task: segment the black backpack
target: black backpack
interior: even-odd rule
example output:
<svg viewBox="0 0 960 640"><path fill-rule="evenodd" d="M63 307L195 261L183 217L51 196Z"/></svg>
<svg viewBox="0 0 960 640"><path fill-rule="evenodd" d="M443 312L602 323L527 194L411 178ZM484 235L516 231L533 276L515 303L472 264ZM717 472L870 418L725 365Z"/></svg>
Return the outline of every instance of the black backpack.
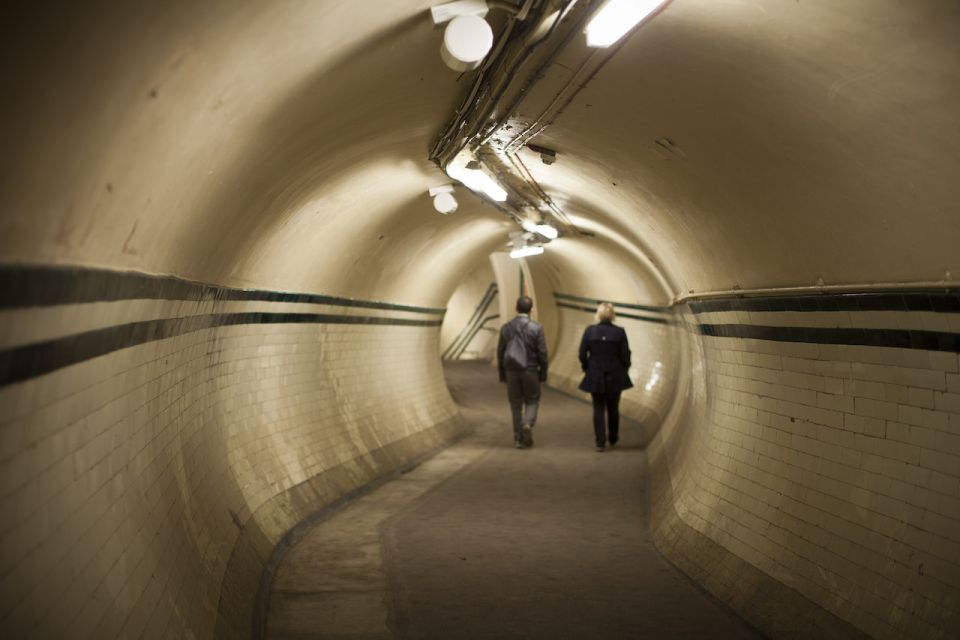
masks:
<svg viewBox="0 0 960 640"><path fill-rule="evenodd" d="M514 370L525 370L528 365L527 350L524 342L523 331L529 321L528 319L521 327L517 328L509 339L504 354L504 368Z"/></svg>

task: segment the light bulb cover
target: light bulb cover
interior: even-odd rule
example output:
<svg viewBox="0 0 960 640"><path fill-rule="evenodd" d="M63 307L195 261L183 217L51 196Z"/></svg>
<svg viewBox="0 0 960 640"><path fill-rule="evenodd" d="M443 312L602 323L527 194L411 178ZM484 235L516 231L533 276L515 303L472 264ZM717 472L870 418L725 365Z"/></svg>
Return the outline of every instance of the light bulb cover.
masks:
<svg viewBox="0 0 960 640"><path fill-rule="evenodd" d="M446 215L454 213L458 207L458 203L455 197L450 192L442 192L434 196L433 201L434 208L440 213Z"/></svg>
<svg viewBox="0 0 960 640"><path fill-rule="evenodd" d="M493 33L488 23L482 18L476 15L458 15L450 21L445 30L441 50L441 57L445 64L452 69L459 72L467 71L477 68L493 46Z"/></svg>

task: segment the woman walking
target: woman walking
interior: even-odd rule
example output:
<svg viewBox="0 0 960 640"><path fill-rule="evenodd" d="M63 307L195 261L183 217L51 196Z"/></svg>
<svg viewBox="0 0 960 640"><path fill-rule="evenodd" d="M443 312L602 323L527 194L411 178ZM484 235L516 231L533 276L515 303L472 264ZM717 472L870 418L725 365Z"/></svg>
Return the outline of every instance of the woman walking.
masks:
<svg viewBox="0 0 960 640"><path fill-rule="evenodd" d="M579 350L579 358L585 375L579 389L591 393L593 406L593 418L597 452L603 452L608 441L611 446L616 445L619 435L619 403L621 392L633 386L628 373L630 366L630 351L627 336L623 328L613 324L615 313L612 303L604 302L599 304L596 314L597 323L588 327L584 332ZM605 429L604 411L606 412L607 424Z"/></svg>

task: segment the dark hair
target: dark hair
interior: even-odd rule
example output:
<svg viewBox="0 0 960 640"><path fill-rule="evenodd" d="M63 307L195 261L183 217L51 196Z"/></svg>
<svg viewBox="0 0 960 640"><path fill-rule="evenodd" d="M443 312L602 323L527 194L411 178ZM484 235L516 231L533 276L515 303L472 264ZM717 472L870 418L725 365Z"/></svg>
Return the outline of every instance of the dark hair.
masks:
<svg viewBox="0 0 960 640"><path fill-rule="evenodd" d="M516 304L516 311L519 313L529 313L533 306L533 300L528 296L523 295L518 298Z"/></svg>

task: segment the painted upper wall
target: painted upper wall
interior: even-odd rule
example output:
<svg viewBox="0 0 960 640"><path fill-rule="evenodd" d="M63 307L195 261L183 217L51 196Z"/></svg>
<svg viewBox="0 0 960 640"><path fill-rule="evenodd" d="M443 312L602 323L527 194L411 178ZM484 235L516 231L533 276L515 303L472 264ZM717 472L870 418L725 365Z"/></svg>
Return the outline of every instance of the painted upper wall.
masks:
<svg viewBox="0 0 960 640"><path fill-rule="evenodd" d="M503 240L503 221L466 192L455 220L434 213L426 190L449 180L425 159L430 138L450 112L461 88L439 59L424 2L394 2L360 13L355 3L203 3L173 2L149 7L106 2L82 8L66 3L54 10L25 8L6 24L3 58L6 77L17 78L17 87L3 107L2 214L0 218L0 256L4 261L94 264L187 276L199 280L435 304L445 302L459 274Z"/></svg>
<svg viewBox="0 0 960 640"><path fill-rule="evenodd" d="M440 32L430 27L427 1L403 0L365 9L352 2L208 3L169 2L147 7L113 2L38 8L24 4L5 22L1 60L9 84L2 104L0 259L9 262L81 263L173 274L228 284L315 291L443 305L461 276L504 242L510 224L460 187L460 211L448 218L435 214L424 191L447 179L424 158L466 87L438 58ZM556 165L529 164L536 177L579 224L641 257L672 294L741 287L893 281L936 281L958 271L960 143L960 7L950 0L773 3L756 0L675 0L664 13L637 31L538 141L561 152Z"/></svg>

